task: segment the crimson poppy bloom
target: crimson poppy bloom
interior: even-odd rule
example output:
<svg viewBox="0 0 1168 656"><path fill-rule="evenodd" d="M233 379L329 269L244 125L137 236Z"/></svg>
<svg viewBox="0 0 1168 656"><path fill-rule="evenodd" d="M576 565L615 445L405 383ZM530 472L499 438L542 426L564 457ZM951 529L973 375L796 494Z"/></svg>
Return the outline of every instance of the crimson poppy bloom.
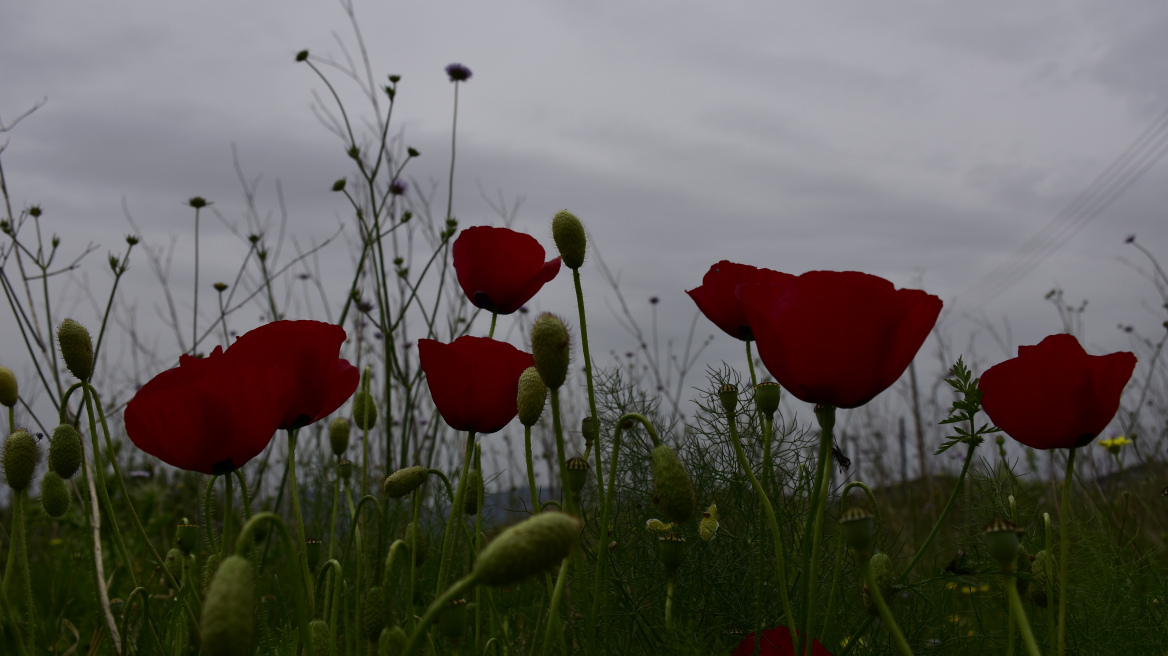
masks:
<svg viewBox="0 0 1168 656"><path fill-rule="evenodd" d="M1018 357L994 365L982 375L979 384L983 409L994 423L1017 441L1036 449L1075 448L1088 444L1103 431L1117 412L1122 392L1133 373L1137 360L1131 352L1120 352L1102 356L1089 356L1074 336L1065 334L1047 336L1037 346L1020 346Z"/></svg>
<svg viewBox="0 0 1168 656"><path fill-rule="evenodd" d="M686 292L706 317L730 336L745 341L754 340L747 318L746 313L735 294L735 289L739 284L754 283L764 283L775 284L791 279L795 276L768 269L739 264L723 260L713 265L705 275L701 286Z"/></svg>
<svg viewBox="0 0 1168 656"><path fill-rule="evenodd" d="M487 338L464 336L447 345L427 338L418 341L420 364L426 375L427 383L436 407L448 425L456 430L469 431L485 434L499 431L517 416L518 379L524 370L535 365L532 356L506 343Z"/></svg>
<svg viewBox="0 0 1168 656"><path fill-rule="evenodd" d="M132 442L140 449L175 467L207 474L226 474L240 467L266 447L279 425L292 390L292 381L276 367L265 363L229 359L218 345L205 359L182 355L178 367L160 373L140 389L127 405L124 415L125 428Z"/></svg>
<svg viewBox="0 0 1168 656"><path fill-rule="evenodd" d="M943 301L921 290L896 289L890 281L860 272L811 271L779 284L740 284L736 293L746 313L761 359L774 379L797 398L809 403L848 408L862 406L894 383L907 368L937 321Z"/></svg>
<svg viewBox="0 0 1168 656"><path fill-rule="evenodd" d="M794 656L794 649L792 645L791 630L785 626L780 626L773 629L763 631L758 652L759 656ZM752 632L745 637L736 647L730 656L751 656L754 652L754 633ZM832 656L824 646L817 640L812 640L812 656Z"/></svg>
<svg viewBox="0 0 1168 656"><path fill-rule="evenodd" d="M533 237L504 228L474 226L462 231L453 246L453 261L459 283L464 292L474 305L497 314L512 314L532 298L543 286L557 275L561 264L560 257L544 263L545 251Z"/></svg>
<svg viewBox="0 0 1168 656"><path fill-rule="evenodd" d="M346 338L344 329L333 324L314 321L277 321L259 327L239 337L226 351L226 356L231 359L264 363L278 367L282 375L294 384L279 425L281 429L299 428L313 423L331 414L353 395L360 381L359 371L346 360L338 357L340 348Z"/></svg>

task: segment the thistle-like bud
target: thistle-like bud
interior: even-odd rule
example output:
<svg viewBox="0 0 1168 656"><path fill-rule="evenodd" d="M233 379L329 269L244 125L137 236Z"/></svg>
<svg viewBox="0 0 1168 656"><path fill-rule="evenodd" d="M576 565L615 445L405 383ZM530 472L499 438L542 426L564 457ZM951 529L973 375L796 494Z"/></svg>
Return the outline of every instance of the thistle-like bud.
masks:
<svg viewBox="0 0 1168 656"><path fill-rule="evenodd" d="M581 423L581 431L585 441L586 447L591 447L594 442L599 438L599 431L600 429L599 422L590 416L584 418Z"/></svg>
<svg viewBox="0 0 1168 656"><path fill-rule="evenodd" d="M39 458L39 447L35 438L27 431L23 429L18 429L9 435L4 445L3 462L3 468L9 486L18 493L28 487L32 480Z"/></svg>
<svg viewBox="0 0 1168 656"><path fill-rule="evenodd" d="M332 656L335 650L332 641L328 624L323 620L318 619L309 622L309 631L311 643L311 656Z"/></svg>
<svg viewBox="0 0 1168 656"><path fill-rule="evenodd" d="M60 424L53 432L48 451L48 461L51 469L64 479L69 479L76 473L80 466L82 457L82 446L81 437L77 430L70 424Z"/></svg>
<svg viewBox="0 0 1168 656"><path fill-rule="evenodd" d="M1034 604L1042 609L1053 603L1057 605L1058 601L1057 575L1048 580L1046 568L1048 559L1050 560L1052 574L1057 571L1054 561L1044 549L1035 554L1033 561L1031 562L1032 570L1031 584L1029 590L1030 597ZM1051 592L1052 588L1055 592L1052 596Z"/></svg>
<svg viewBox="0 0 1168 656"><path fill-rule="evenodd" d="M466 485L463 508L466 515L471 516L477 513L480 501L484 499L484 483L481 470L476 467L469 470Z"/></svg>
<svg viewBox="0 0 1168 656"><path fill-rule="evenodd" d="M873 555L869 561L869 568L880 592L887 605L891 606L894 600L893 575L891 561L888 555L882 552ZM874 617L879 615L878 609L871 598L870 592L866 585L862 595L862 601L868 614Z"/></svg>
<svg viewBox="0 0 1168 656"><path fill-rule="evenodd" d="M553 238L560 254L563 264L574 270L580 269L585 259L587 246L587 237L581 221L573 214L565 209L557 213L553 218L552 225Z"/></svg>
<svg viewBox="0 0 1168 656"><path fill-rule="evenodd" d="M589 468L588 462L582 458L577 456L570 459L566 462L566 477L567 485L572 494L578 495L585 485Z"/></svg>
<svg viewBox="0 0 1168 656"><path fill-rule="evenodd" d="M370 641L377 641L386 625L387 611L387 597L385 589L380 586L373 586L367 593L364 609L364 625L366 636Z"/></svg>
<svg viewBox="0 0 1168 656"><path fill-rule="evenodd" d="M305 540L305 552L307 563L310 569L315 569L320 561L322 550L322 542L319 540Z"/></svg>
<svg viewBox="0 0 1168 656"><path fill-rule="evenodd" d="M69 507L70 499L65 482L56 472L49 470L42 479L41 496L42 504L46 513L51 517L56 518L63 516Z"/></svg>
<svg viewBox="0 0 1168 656"><path fill-rule="evenodd" d="M670 521L677 524L685 523L695 514L697 506L696 493L689 474L675 451L670 447L662 443L652 450L651 467L654 486L654 503L658 505L663 515Z"/></svg>
<svg viewBox="0 0 1168 656"><path fill-rule="evenodd" d="M253 612L253 576L250 562L242 556L230 555L219 567L211 581L204 601L201 619L201 630L204 651L210 656L250 656L253 652L253 635L254 631Z"/></svg>
<svg viewBox="0 0 1168 656"><path fill-rule="evenodd" d="M175 541L179 549L188 557L196 547L199 533L199 526L196 524L184 523L176 526L175 535Z"/></svg>
<svg viewBox="0 0 1168 656"><path fill-rule="evenodd" d="M332 451L336 457L341 457L347 449L349 443L351 428L350 422L341 416L329 423L329 436L330 446Z"/></svg>
<svg viewBox="0 0 1168 656"><path fill-rule="evenodd" d="M554 512L544 512L508 528L486 546L475 561L473 572L479 583L498 586L511 584L548 569L566 558L574 545L578 542L582 524L578 518L566 514Z"/></svg>
<svg viewBox="0 0 1168 656"><path fill-rule="evenodd" d="M548 388L535 367L528 367L521 375L519 379L517 400L518 412L518 418L523 425L529 427L537 423L547 402Z"/></svg>
<svg viewBox="0 0 1168 656"><path fill-rule="evenodd" d="M343 459L338 462L338 472L342 479L349 480L352 474L353 468L353 463L347 459Z"/></svg>
<svg viewBox="0 0 1168 656"><path fill-rule="evenodd" d="M781 386L775 382L765 382L758 384L755 388L755 401L758 408L766 417L772 417L777 410L780 402L781 390Z"/></svg>
<svg viewBox="0 0 1168 656"><path fill-rule="evenodd" d="M358 390L353 397L352 411L353 417L353 423L359 428L363 430L369 430L373 428L377 419L377 408L374 400L371 394L363 390Z"/></svg>
<svg viewBox="0 0 1168 656"><path fill-rule="evenodd" d="M552 389L557 389L564 384L569 366L570 340L568 331L562 320L553 314L545 313L534 322L532 329L532 354L535 366L545 384Z"/></svg>
<svg viewBox="0 0 1168 656"><path fill-rule="evenodd" d="M428 470L420 466L412 466L395 471L386 478L382 486L383 491L388 497L396 499L401 498L409 494L425 483L428 475Z"/></svg>
<svg viewBox="0 0 1168 656"><path fill-rule="evenodd" d="M986 526L984 532L987 548L990 554L999 564L1003 570L1007 569L1016 561L1019 543L1023 530L1011 522L1001 519L996 519Z"/></svg>
<svg viewBox="0 0 1168 656"><path fill-rule="evenodd" d="M721 386L718 391L719 399L724 410L728 413L732 413L735 411L738 399L738 390L736 385L728 383Z"/></svg>
<svg viewBox="0 0 1168 656"><path fill-rule="evenodd" d="M680 537L673 533L669 533L659 538L658 545L658 555L668 574L674 574L684 558L686 550L684 538Z"/></svg>
<svg viewBox="0 0 1168 656"><path fill-rule="evenodd" d="M467 626L467 610L469 605L466 599L455 599L447 606L441 610L437 620L439 631L448 638L455 639L461 638Z"/></svg>
<svg viewBox="0 0 1168 656"><path fill-rule="evenodd" d="M398 626L393 626L383 630L379 639L378 650L378 656L402 656L408 643L408 637L404 630Z"/></svg>
<svg viewBox="0 0 1168 656"><path fill-rule="evenodd" d="M408 524L403 533L403 540L409 549L414 552L415 564L420 567L426 560L429 543L429 536L416 521Z"/></svg>
<svg viewBox="0 0 1168 656"><path fill-rule="evenodd" d="M871 552L872 544L875 538L876 532L875 518L872 513L859 506L851 506L840 516L839 521L840 528L846 543L859 557L867 557Z"/></svg>
<svg viewBox="0 0 1168 656"><path fill-rule="evenodd" d="M181 551L177 548L172 548L167 553L164 561L164 565L168 573L176 580L181 580L184 557Z"/></svg>
<svg viewBox="0 0 1168 656"><path fill-rule="evenodd" d="M82 325L71 319L65 319L58 328L57 335L62 355L68 370L77 378L82 381L87 381L92 374L93 366L93 344L88 330Z"/></svg>
<svg viewBox="0 0 1168 656"><path fill-rule="evenodd" d="M14 373L6 367L0 366L0 405L10 408L14 407L18 400L18 385Z"/></svg>
<svg viewBox="0 0 1168 656"><path fill-rule="evenodd" d="M699 533L702 539L707 542L713 539L716 535L719 525L717 517L717 508L716 504L711 504L703 514L699 524Z"/></svg>

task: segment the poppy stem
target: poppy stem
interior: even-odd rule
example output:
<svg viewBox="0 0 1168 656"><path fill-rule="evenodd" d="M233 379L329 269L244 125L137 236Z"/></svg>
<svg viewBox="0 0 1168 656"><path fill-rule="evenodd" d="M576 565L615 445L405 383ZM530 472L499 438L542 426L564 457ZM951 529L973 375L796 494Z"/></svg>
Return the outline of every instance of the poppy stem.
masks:
<svg viewBox="0 0 1168 656"><path fill-rule="evenodd" d="M408 545L410 553L410 568L407 594L409 609L406 620L406 630L412 632L415 621L415 606L414 595L417 564L417 556L420 528L418 521L419 510L423 489L420 485L413 493L412 524L412 542Z"/></svg>
<svg viewBox="0 0 1168 656"><path fill-rule="evenodd" d="M1053 573L1053 536L1051 528L1051 522L1049 513L1043 513L1044 529L1044 547L1046 554L1044 565L1047 587L1047 602L1046 606L1048 637L1048 642L1051 646L1056 644L1056 628L1054 599L1055 591Z"/></svg>
<svg viewBox="0 0 1168 656"><path fill-rule="evenodd" d="M491 318L491 322L489 332L487 338L489 339L493 338L496 326L498 313L492 312Z"/></svg>
<svg viewBox="0 0 1168 656"><path fill-rule="evenodd" d="M577 513L567 480L567 470L559 399L558 388L550 388L550 401L553 419L553 429L556 440L557 454L560 476L561 487L560 491L566 513L573 514Z"/></svg>
<svg viewBox="0 0 1168 656"><path fill-rule="evenodd" d="M593 370L590 355L586 316L579 268L573 268L573 278L579 317L579 327L586 379L590 414L594 421L599 422L599 418L595 398ZM596 463L595 472L597 480L597 491L599 504L604 505L604 491L601 462L600 445L597 443L595 458Z"/></svg>
<svg viewBox="0 0 1168 656"><path fill-rule="evenodd" d="M1077 449L1072 447L1068 453L1065 477L1063 482L1062 501L1059 509L1060 513L1060 528L1059 587L1058 595L1059 599L1057 639L1058 649L1058 656L1064 656L1066 649L1066 617L1068 598L1068 576L1069 554L1068 525L1070 521L1070 489L1074 473L1074 462Z"/></svg>
<svg viewBox="0 0 1168 656"><path fill-rule="evenodd" d="M804 619L804 634L801 639L805 641L806 647L805 653L810 653L813 638L811 634L815 616L815 606L818 590L817 572L827 497L830 491L830 461L836 410L835 406L824 404L817 404L814 410L821 430L819 456L816 481L812 496L812 506L809 510L808 518L811 528L811 538L810 549L807 549L807 537L806 532L803 539L804 547L803 562L805 566L807 593L805 598Z"/></svg>
<svg viewBox="0 0 1168 656"><path fill-rule="evenodd" d="M1041 656L1030 625L1027 618L1017 589L1015 569L1016 565L1011 562L1006 578L1006 590L1009 602L1010 611L1011 629L1009 637L1008 649L1012 654L1014 639L1012 625L1016 623L1029 656Z"/></svg>
<svg viewBox="0 0 1168 656"><path fill-rule="evenodd" d="M564 558L561 564L553 593L551 598L548 616L548 620L543 645L541 651L541 656L547 656L550 650L556 626L558 625L558 610L561 598L562 598L569 565L569 558Z"/></svg>
<svg viewBox="0 0 1168 656"><path fill-rule="evenodd" d="M535 481L531 441L531 427L524 425L525 455L529 488L530 501L531 501L533 514L539 514L540 510L540 504Z"/></svg>
<svg viewBox="0 0 1168 656"><path fill-rule="evenodd" d="M411 634L410 640L401 656L409 656L415 651L421 637L429 626L437 617L440 612L445 608L467 588L477 584L477 580L473 573L459 580L432 602Z"/></svg>
<svg viewBox="0 0 1168 656"><path fill-rule="evenodd" d="M223 476L226 486L225 493L223 523L223 530L221 544L222 548L220 558L221 564L227 557L231 539L233 516L233 489L232 476L230 474Z"/></svg>
<svg viewBox="0 0 1168 656"><path fill-rule="evenodd" d="M295 457L296 429L288 429L288 480L297 530L300 542L292 544L298 553L304 582L306 599L309 617L313 616L313 583L307 560L307 540L300 506L296 476Z"/></svg>
<svg viewBox="0 0 1168 656"><path fill-rule="evenodd" d="M475 441L475 431L468 430L463 463L456 493L449 513L439 566L438 581L436 594L442 594L449 572L449 563L451 556L452 545L455 535L456 521L461 515L464 503L469 466L472 460Z"/></svg>
<svg viewBox="0 0 1168 656"><path fill-rule="evenodd" d="M863 575L867 584L870 596L877 608L882 621L900 652L905 656L913 656L913 653L890 611L885 601L878 585L872 573L871 568L867 559L860 558ZM808 644L811 644L810 637L808 637Z"/></svg>
<svg viewBox="0 0 1168 656"><path fill-rule="evenodd" d="M665 607L665 625L666 631L672 631L672 610L674 591L675 577L671 572L667 577L667 583Z"/></svg>

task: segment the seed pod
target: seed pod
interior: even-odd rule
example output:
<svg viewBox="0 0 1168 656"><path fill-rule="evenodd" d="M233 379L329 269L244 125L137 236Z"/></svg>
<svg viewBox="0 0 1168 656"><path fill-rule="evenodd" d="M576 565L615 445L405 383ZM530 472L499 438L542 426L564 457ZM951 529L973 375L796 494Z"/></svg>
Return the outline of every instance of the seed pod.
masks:
<svg viewBox="0 0 1168 656"><path fill-rule="evenodd" d="M590 447L598 438L600 428L599 423L594 418L589 416L582 419L581 426L581 431L586 443L586 447Z"/></svg>
<svg viewBox="0 0 1168 656"><path fill-rule="evenodd" d="M859 557L866 557L871 551L872 544L875 538L876 530L874 515L860 506L851 506L840 516L839 521L840 528L846 543Z"/></svg>
<svg viewBox="0 0 1168 656"><path fill-rule="evenodd" d="M545 313L536 320L532 328L532 354L535 366L545 384L552 389L557 389L564 384L569 366L570 342L568 331L562 320L551 313Z"/></svg>
<svg viewBox="0 0 1168 656"><path fill-rule="evenodd" d="M528 367L519 378L517 399L518 417L523 425L529 427L537 423L547 402L548 388L535 367Z"/></svg>
<svg viewBox="0 0 1168 656"><path fill-rule="evenodd" d="M894 600L893 589L893 575L891 561L887 554L881 552L872 556L869 562L869 567L886 605L891 606ZM874 617L879 616L879 611L871 597L870 592L865 585L862 597L863 603L868 614Z"/></svg>
<svg viewBox="0 0 1168 656"><path fill-rule="evenodd" d="M484 498L484 484L481 470L473 468L468 471L463 509L466 515L471 516L476 514L478 510L479 501Z"/></svg>
<svg viewBox="0 0 1168 656"><path fill-rule="evenodd" d="M348 480L351 477L353 468L353 463L347 459L343 459L338 462L338 472L342 479Z"/></svg>
<svg viewBox="0 0 1168 656"><path fill-rule="evenodd" d="M578 541L582 525L578 518L562 513L544 512L508 528L487 545L475 560L473 572L479 583L498 586L510 584L546 570L562 561Z"/></svg>
<svg viewBox="0 0 1168 656"><path fill-rule="evenodd" d="M185 555L190 555L197 545L199 530L199 526L196 524L183 523L178 525L175 532L175 540L178 547Z"/></svg>
<svg viewBox="0 0 1168 656"><path fill-rule="evenodd" d="M447 606L442 609L438 617L438 629L446 637L456 639L462 637L467 625L467 610L469 605L466 599L455 599Z"/></svg>
<svg viewBox="0 0 1168 656"><path fill-rule="evenodd" d="M779 384L775 382L766 382L758 384L755 388L755 399L756 405L761 413L767 417L772 417L777 410L780 402L781 388Z"/></svg>
<svg viewBox="0 0 1168 656"><path fill-rule="evenodd" d="M378 652L378 656L401 656L404 652L408 642L408 637L403 629L399 626L393 626L383 630L379 639Z"/></svg>
<svg viewBox="0 0 1168 656"><path fill-rule="evenodd" d="M62 424L54 429L50 442L48 457L50 467L63 479L69 479L76 473L80 466L82 457L82 447L81 436L73 426L68 424Z"/></svg>
<svg viewBox="0 0 1168 656"><path fill-rule="evenodd" d="M427 533L421 528L417 522L411 522L405 529L403 533L403 539L409 549L414 550L416 546L415 564L420 567L426 560L429 543L429 538Z"/></svg>
<svg viewBox="0 0 1168 656"><path fill-rule="evenodd" d="M55 472L50 470L42 477L41 500L45 511L50 517L57 518L62 517L69 508L70 497L64 480Z"/></svg>
<svg viewBox="0 0 1168 656"><path fill-rule="evenodd" d="M6 367L0 366L0 405L10 408L14 407L18 400L18 385L14 373Z"/></svg>
<svg viewBox="0 0 1168 656"><path fill-rule="evenodd" d="M310 569L315 569L319 563L322 551L322 542L319 540L308 540L305 542L306 558L307 562Z"/></svg>
<svg viewBox="0 0 1168 656"><path fill-rule="evenodd" d="M397 499L406 496L425 483L428 473L426 468L419 466L412 466L395 471L386 478L382 487L383 491L388 497Z"/></svg>
<svg viewBox="0 0 1168 656"><path fill-rule="evenodd" d="M8 484L13 490L19 492L28 487L32 480L39 458L39 447L35 438L27 431L23 429L18 429L9 435L5 443L3 458L3 467Z"/></svg>
<svg viewBox="0 0 1168 656"><path fill-rule="evenodd" d="M341 457L347 449L349 443L351 426L349 421L341 416L330 422L329 428L329 437L331 449L335 456Z"/></svg>
<svg viewBox="0 0 1168 656"><path fill-rule="evenodd" d="M167 553L164 561L164 565L168 573L176 580L181 580L184 556L178 548L171 548Z"/></svg>
<svg viewBox="0 0 1168 656"><path fill-rule="evenodd" d="M579 269L585 260L587 244L586 233L581 221L573 214L565 209L555 215L552 222L552 231L554 240L564 265L574 270Z"/></svg>
<svg viewBox="0 0 1168 656"><path fill-rule="evenodd" d="M211 580L203 606L201 625L204 652L209 656L250 656L253 652L253 635L254 631L253 612L253 576L250 562L242 556L230 555L220 566Z"/></svg>
<svg viewBox="0 0 1168 656"><path fill-rule="evenodd" d="M332 656L334 651L329 627L326 621L317 619L309 622L309 629L311 644L311 656Z"/></svg>
<svg viewBox="0 0 1168 656"><path fill-rule="evenodd" d="M578 495L585 485L589 468L589 463L582 458L577 456L570 459L566 462L566 477L567 485L572 494Z"/></svg>
<svg viewBox="0 0 1168 656"><path fill-rule="evenodd" d="M696 494L689 474L676 453L672 448L662 443L653 449L651 464L654 486L654 503L658 504L662 513L671 522L679 524L686 522L695 514L697 506Z"/></svg>
<svg viewBox="0 0 1168 656"><path fill-rule="evenodd" d="M733 413L736 408L738 397L738 390L736 385L728 383L719 388L718 394L720 402L725 412L729 413Z"/></svg>
<svg viewBox="0 0 1168 656"><path fill-rule="evenodd" d="M674 574L684 558L685 554L685 539L673 533L669 533L659 538L658 545L658 555L668 574Z"/></svg>
<svg viewBox="0 0 1168 656"><path fill-rule="evenodd" d="M387 611L386 590L380 586L373 586L367 593L364 610L364 626L366 637L371 641L377 641L386 625Z"/></svg>
<svg viewBox="0 0 1168 656"><path fill-rule="evenodd" d="M77 378L82 381L88 381L92 374L93 362L93 344L88 330L82 325L71 319L65 319L58 327L57 335L62 355L68 370Z"/></svg>
<svg viewBox="0 0 1168 656"><path fill-rule="evenodd" d="M1008 569L1016 560L1020 537L1023 531L1013 523L1002 519L996 519L983 529L987 547L990 554L999 564L1003 570Z"/></svg>
<svg viewBox="0 0 1168 656"><path fill-rule="evenodd" d="M352 408L353 422L357 427L363 430L371 430L376 423L377 417L377 410L374 399L371 394L363 390L359 390L354 394Z"/></svg>

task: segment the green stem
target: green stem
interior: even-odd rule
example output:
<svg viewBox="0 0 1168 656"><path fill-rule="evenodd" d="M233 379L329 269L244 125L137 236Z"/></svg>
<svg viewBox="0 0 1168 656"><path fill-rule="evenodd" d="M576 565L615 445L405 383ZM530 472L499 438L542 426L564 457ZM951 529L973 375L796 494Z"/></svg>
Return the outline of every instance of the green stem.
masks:
<svg viewBox="0 0 1168 656"><path fill-rule="evenodd" d="M410 656L416 648L421 637L440 612L460 594L468 588L476 584L476 579L473 573L459 580L432 602L411 634L410 639L402 656Z"/></svg>
<svg viewBox="0 0 1168 656"><path fill-rule="evenodd" d="M579 318L579 328L585 369L590 415L594 421L599 422L599 417L595 398L593 369L590 355L586 316L579 269L573 269L573 278L577 301ZM604 489L601 463L600 448L599 443L596 447L596 468L598 503L604 505Z"/></svg>
<svg viewBox="0 0 1168 656"><path fill-rule="evenodd" d="M833 568L832 584L829 593L827 606L824 618L823 628L818 635L826 635L831 622L833 606L838 583L841 574L846 544L841 535L837 542L838 546L835 564ZM871 490L867 485L859 481L854 481L846 484L840 493L840 516L844 512L849 493L853 488L858 487L864 491L869 499L874 512L878 514L879 507Z"/></svg>
<svg viewBox="0 0 1168 656"><path fill-rule="evenodd" d="M553 639L555 628L558 623L558 610L561 597L562 599L570 559L566 558L562 561L559 572L551 599L548 616L548 620L541 652L541 656L546 656L550 650Z"/></svg>
<svg viewBox="0 0 1168 656"><path fill-rule="evenodd" d="M296 546L285 523L279 516L271 512L261 512L254 515L244 525L235 541L234 554L243 557L248 546L254 544L254 532L261 523L273 523L292 549ZM310 575L302 580L302 588L300 596L294 595L295 606L299 617L299 633L301 642L306 650L310 648L311 642L308 627L309 619L314 615L311 609L314 602L312 595L312 580ZM299 552L304 553L302 544Z"/></svg>
<svg viewBox="0 0 1168 656"><path fill-rule="evenodd" d="M31 646L35 646L37 639L38 621L32 593L32 581L28 561L27 521L24 510L24 504L27 499L27 489L17 492L14 496L14 514L19 517L18 533L16 537L17 543L9 546L13 550L19 548L20 554L20 567L24 582L27 610L28 631Z"/></svg>
<svg viewBox="0 0 1168 656"><path fill-rule="evenodd" d="M491 322L489 332L487 338L489 339L493 338L493 335L495 331L498 313L492 312L491 318Z"/></svg>
<svg viewBox="0 0 1168 656"><path fill-rule="evenodd" d="M672 611L675 577L671 572L667 577L667 583L665 607L665 625L666 631L672 631Z"/></svg>
<svg viewBox="0 0 1168 656"><path fill-rule="evenodd" d="M413 630L415 619L414 595L417 566L417 549L418 535L421 530L418 520L422 489L421 486L413 492L413 509L411 521L414 525L413 531L414 539L414 544L409 545L410 551L410 568L407 592L409 611L407 615L406 628L408 632Z"/></svg>
<svg viewBox="0 0 1168 656"><path fill-rule="evenodd" d="M867 583L870 595L879 612L882 621L900 652L905 656L913 656L913 653L901 631L895 621L885 601L878 585L871 571L868 561L860 558L864 577Z"/></svg>
<svg viewBox="0 0 1168 656"><path fill-rule="evenodd" d="M0 608L3 618L7 620L7 628L14 637L16 642L19 656L26 656L27 654L22 635L17 624L16 615L14 610L9 603L6 593L3 591L13 569L9 566L5 571L5 577L0 584Z"/></svg>
<svg viewBox="0 0 1168 656"><path fill-rule="evenodd" d="M807 585L806 606L804 610L804 638L806 646L805 654L810 654L814 636L812 632L815 616L815 607L819 587L817 577L817 573L827 498L830 492L830 462L836 407L819 403L815 408L815 413L821 429L818 480L815 487L818 493L813 493L814 505L812 509L813 517L811 549L805 553L804 563L808 563L806 583Z"/></svg>
<svg viewBox="0 0 1168 656"><path fill-rule="evenodd" d="M1013 563L1011 565L1006 580L1006 588L1011 614L1011 619L1015 620L1017 624L1029 656L1041 656L1018 593ZM1013 645L1013 637L1011 634L1009 646L1012 651Z"/></svg>
<svg viewBox="0 0 1168 656"><path fill-rule="evenodd" d="M571 514L577 514L573 497L570 493L567 481L567 469L559 400L558 388L551 388L550 393L550 399L553 421L553 431L556 439L557 455L560 474L561 489L560 491L565 511Z"/></svg>
<svg viewBox="0 0 1168 656"><path fill-rule="evenodd" d="M224 511L222 542L221 562L226 559L228 548L231 538L233 518L233 485L231 475L224 476L226 488L225 493Z"/></svg>
<svg viewBox="0 0 1168 656"><path fill-rule="evenodd" d="M213 513L213 485L219 475L212 475L208 481L204 493L204 520L206 524L206 530L204 534L208 547L210 553L220 553L220 545L215 531Z"/></svg>
<svg viewBox="0 0 1168 656"><path fill-rule="evenodd" d="M1060 508L1060 528L1059 589L1058 627L1057 632L1058 656L1064 656L1066 649L1066 617L1068 598L1068 576L1069 554L1068 526L1070 522L1070 488L1072 483L1074 471L1074 462L1077 449L1071 448L1068 455Z"/></svg>
<svg viewBox="0 0 1168 656"><path fill-rule="evenodd" d="M290 542L291 546L298 552L305 590L305 597L308 604L308 615L312 617L314 608L313 581L307 560L306 545L307 537L305 531L299 499L297 483L295 457L296 433L295 429L288 429L288 475L289 491L291 496L299 543Z"/></svg>
<svg viewBox="0 0 1168 656"><path fill-rule="evenodd" d="M525 455L529 488L530 499L533 509L533 514L538 514L540 510L540 504L535 480L531 441L531 427L524 425Z"/></svg>
<svg viewBox="0 0 1168 656"><path fill-rule="evenodd" d="M475 438L475 431L468 431L464 452L464 459L456 494L449 513L439 566L438 583L436 594L440 594L445 585L449 572L451 553L456 531L456 523L462 511L466 488L466 482L473 453Z"/></svg>
<svg viewBox="0 0 1168 656"><path fill-rule="evenodd" d="M1056 628L1054 598L1055 592L1053 570L1053 533L1051 527L1051 521L1049 513L1043 513L1044 529L1044 547L1046 554L1044 566L1048 591L1046 608L1048 635L1048 644L1056 645Z"/></svg>

